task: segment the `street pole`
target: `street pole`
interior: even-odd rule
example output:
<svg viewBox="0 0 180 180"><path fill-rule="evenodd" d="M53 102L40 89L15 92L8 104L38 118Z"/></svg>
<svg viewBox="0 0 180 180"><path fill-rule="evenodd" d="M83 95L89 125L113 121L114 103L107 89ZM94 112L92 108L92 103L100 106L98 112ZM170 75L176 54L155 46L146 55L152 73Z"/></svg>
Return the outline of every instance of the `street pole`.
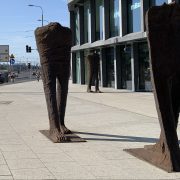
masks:
<svg viewBox="0 0 180 180"><path fill-rule="evenodd" d="M44 22L43 17L43 10L42 13L42 28L43 26L43 20Z"/></svg>
<svg viewBox="0 0 180 180"><path fill-rule="evenodd" d="M31 79L31 67L30 69L30 81Z"/></svg>
<svg viewBox="0 0 180 180"><path fill-rule="evenodd" d="M42 15L41 20L42 18L42 27L43 25L43 20L44 22L43 18L44 20L43 14L43 10L41 6L34 5L31 4L27 6L33 7L37 7L41 9Z"/></svg>

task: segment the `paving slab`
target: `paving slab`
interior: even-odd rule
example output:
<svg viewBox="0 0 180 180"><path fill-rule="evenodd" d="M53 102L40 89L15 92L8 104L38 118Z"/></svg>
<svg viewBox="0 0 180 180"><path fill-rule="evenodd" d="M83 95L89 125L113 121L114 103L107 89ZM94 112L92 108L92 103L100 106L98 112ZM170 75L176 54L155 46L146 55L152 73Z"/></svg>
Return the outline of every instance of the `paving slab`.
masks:
<svg viewBox="0 0 180 180"><path fill-rule="evenodd" d="M88 142L80 143L53 143L38 131L45 129L49 129L48 117L42 82L33 81L23 83L0 86L0 98L2 103L0 103L0 179L13 179L18 180L23 179L124 179L180 179L180 173L168 173L136 158L123 151L123 149L132 148L140 148L146 145L155 143L158 139L160 133L160 129L155 108L154 98L152 93L136 93L126 90L116 90L109 88L100 88L104 93L86 93L86 85L75 85L70 82L65 121L68 128ZM180 132L178 125L178 134Z"/></svg>

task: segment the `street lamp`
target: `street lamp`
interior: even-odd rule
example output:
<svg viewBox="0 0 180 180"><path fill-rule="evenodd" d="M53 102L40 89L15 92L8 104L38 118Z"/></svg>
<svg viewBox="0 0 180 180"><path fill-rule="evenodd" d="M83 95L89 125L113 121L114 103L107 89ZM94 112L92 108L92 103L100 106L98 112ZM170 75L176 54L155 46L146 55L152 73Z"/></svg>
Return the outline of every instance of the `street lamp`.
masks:
<svg viewBox="0 0 180 180"><path fill-rule="evenodd" d="M35 30L25 30L27 31L23 31L26 32L30 32Z"/></svg>
<svg viewBox="0 0 180 180"><path fill-rule="evenodd" d="M49 23L49 21L45 20L43 20L45 22ZM41 19L36 20L38 21L42 21Z"/></svg>
<svg viewBox="0 0 180 180"><path fill-rule="evenodd" d="M34 36L26 36L23 38L29 38Z"/></svg>
<svg viewBox="0 0 180 180"><path fill-rule="evenodd" d="M43 25L43 20L44 22L43 17L43 10L41 6L38 6L30 4L30 5L27 6L33 7L37 7L41 9L42 13L42 27Z"/></svg>

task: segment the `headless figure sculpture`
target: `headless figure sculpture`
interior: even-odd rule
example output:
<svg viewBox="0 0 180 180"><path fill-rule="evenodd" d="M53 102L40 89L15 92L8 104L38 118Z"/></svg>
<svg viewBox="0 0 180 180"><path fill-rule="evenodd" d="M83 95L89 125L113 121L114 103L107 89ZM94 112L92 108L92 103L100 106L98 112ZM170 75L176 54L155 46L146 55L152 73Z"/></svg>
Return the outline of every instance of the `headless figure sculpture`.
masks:
<svg viewBox="0 0 180 180"><path fill-rule="evenodd" d="M149 147L151 151L160 153L160 155L152 160L157 164L161 166L169 172L174 171L180 171L180 152L177 133L177 128L180 109L180 5L172 3L174 4L165 5L150 8L146 16L146 21L148 41L150 50L151 68L152 76L152 80L154 88L154 93L157 111L160 124L161 128L161 133L159 141L153 146Z"/></svg>
<svg viewBox="0 0 180 180"><path fill-rule="evenodd" d="M99 74L100 64L100 60L99 56L96 52L92 52L94 53L88 55L87 57L88 67L88 75L89 73L88 83L87 92L94 92L91 89L91 87L94 79L95 83L95 92L100 93L101 91L99 89Z"/></svg>
<svg viewBox="0 0 180 180"><path fill-rule="evenodd" d="M66 105L68 89L68 84L70 72L70 54L72 42L72 37L70 29L62 26L58 23L50 23L49 25L37 28L35 31L36 42L40 58L42 73L42 77L46 101L49 119L50 129L49 133L50 137L53 142L59 142L68 141L67 137L64 135L72 132L66 128L64 121ZM56 80L57 82L57 88L56 85Z"/></svg>

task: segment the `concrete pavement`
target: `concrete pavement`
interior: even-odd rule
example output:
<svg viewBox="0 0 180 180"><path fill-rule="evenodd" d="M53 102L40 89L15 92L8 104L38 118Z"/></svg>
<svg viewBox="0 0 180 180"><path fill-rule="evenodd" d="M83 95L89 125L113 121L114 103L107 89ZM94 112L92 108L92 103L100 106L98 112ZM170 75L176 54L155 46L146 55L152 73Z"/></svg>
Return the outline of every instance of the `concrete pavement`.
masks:
<svg viewBox="0 0 180 180"><path fill-rule="evenodd" d="M124 148L142 147L145 145L155 143L159 136L160 130L152 93L134 93L124 90L115 90L107 88L100 89L105 93L98 94L94 93L86 93L86 86L83 86L70 84L66 116L66 126L88 141L84 143L68 143L54 144L38 131L48 129L48 119L44 95L42 87L42 82L33 81L24 83L0 86L0 179L94 179L180 179L180 173L168 173L136 158L123 151Z"/></svg>

